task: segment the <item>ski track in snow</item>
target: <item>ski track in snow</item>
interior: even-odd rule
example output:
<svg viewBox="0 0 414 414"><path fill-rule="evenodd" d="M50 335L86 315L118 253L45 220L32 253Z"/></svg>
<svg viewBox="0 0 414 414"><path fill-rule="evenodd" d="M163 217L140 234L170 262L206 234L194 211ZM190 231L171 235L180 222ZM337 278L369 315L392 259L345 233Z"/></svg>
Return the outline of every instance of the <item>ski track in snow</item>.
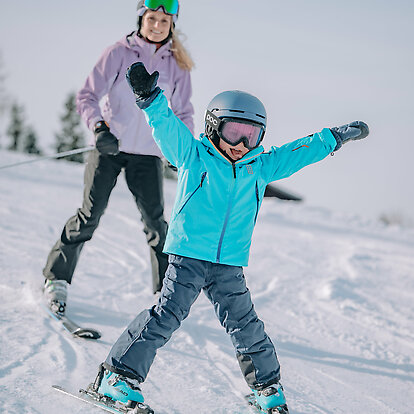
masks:
<svg viewBox="0 0 414 414"><path fill-rule="evenodd" d="M277 349L282 368L282 380L292 414L362 413L367 414L411 414L414 406L414 229L389 228L363 218L320 208L265 199L255 231L249 267L244 270L256 309ZM106 212L92 240L84 247L69 294L68 314L81 324L101 330L103 337L95 342L72 338L41 310L42 269L50 248L59 236L65 222L80 206L82 194L83 166L61 161L44 161L0 171L0 262L2 273L0 285L0 413L95 413L103 412L52 391L51 384L58 384L73 390L85 386L92 380L114 341L139 311L154 304L155 298L152 294L148 252L139 213L121 175ZM230 339L220 325L209 302L201 293L190 314L168 344L160 350L143 388L146 400L158 414L217 413L253 413L242 399L249 391L241 375ZM166 180L166 218L169 217L175 195L175 182ZM24 159L28 156L0 151L0 165Z"/></svg>

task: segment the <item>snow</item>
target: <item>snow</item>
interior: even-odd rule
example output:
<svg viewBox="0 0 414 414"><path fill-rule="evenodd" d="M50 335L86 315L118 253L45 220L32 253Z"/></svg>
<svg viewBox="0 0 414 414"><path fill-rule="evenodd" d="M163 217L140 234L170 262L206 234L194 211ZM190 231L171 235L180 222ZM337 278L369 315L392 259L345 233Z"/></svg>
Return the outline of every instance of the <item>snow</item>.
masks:
<svg viewBox="0 0 414 414"><path fill-rule="evenodd" d="M282 368L282 380L292 414L347 413L379 414L400 413L411 414L414 406L414 229L391 227L353 215L312 206L265 199L254 235L250 265L245 271L256 309L277 349ZM53 391L50 385L58 384L73 390L85 386L92 380L114 341L138 312L154 303L150 281L149 254L137 209L122 176L113 192L109 206L93 239L85 245L69 294L68 315L83 324L99 329L104 336L96 342L72 338L41 310L42 270L49 250L60 234L64 223L81 203L84 166L64 161L42 161L0 171L0 264L2 271L0 282L0 413L97 413L101 411ZM223 413L252 413L242 399L249 390L240 373L230 340L216 318L209 302L202 294L193 307L190 315L166 346L160 350L143 389L146 400L158 414ZM166 216L169 217L174 197L175 182L167 180L165 184ZM29 156L0 151L0 165L25 160Z"/></svg>

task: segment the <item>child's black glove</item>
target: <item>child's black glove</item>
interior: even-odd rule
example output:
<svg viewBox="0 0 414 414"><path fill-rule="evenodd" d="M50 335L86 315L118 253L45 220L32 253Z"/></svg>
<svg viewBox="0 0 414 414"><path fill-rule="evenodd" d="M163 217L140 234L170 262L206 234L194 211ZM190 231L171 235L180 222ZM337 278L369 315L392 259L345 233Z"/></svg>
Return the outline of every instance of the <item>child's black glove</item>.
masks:
<svg viewBox="0 0 414 414"><path fill-rule="evenodd" d="M361 121L355 121L348 124L338 127L329 128L334 136L337 142L337 144L334 150L335 151L341 148L342 145L351 140L357 140L362 139L368 136L369 132L369 128L367 124Z"/></svg>
<svg viewBox="0 0 414 414"><path fill-rule="evenodd" d="M136 103L142 110L148 107L160 92L161 90L157 85L157 81L160 73L156 71L150 75L142 62L136 62L127 69L126 76L127 81L131 88L136 98Z"/></svg>
<svg viewBox="0 0 414 414"><path fill-rule="evenodd" d="M117 155L119 152L119 146L118 139L111 133L107 123L103 121L98 121L95 125L94 132L96 140L96 147L99 152L104 155Z"/></svg>

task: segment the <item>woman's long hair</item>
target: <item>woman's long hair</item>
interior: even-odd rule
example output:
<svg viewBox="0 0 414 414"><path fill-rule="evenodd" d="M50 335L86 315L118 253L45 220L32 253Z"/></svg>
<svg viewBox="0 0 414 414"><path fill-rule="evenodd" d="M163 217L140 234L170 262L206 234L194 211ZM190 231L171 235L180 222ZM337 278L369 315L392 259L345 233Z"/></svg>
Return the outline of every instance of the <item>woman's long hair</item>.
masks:
<svg viewBox="0 0 414 414"><path fill-rule="evenodd" d="M184 35L179 31L172 26L172 45L171 50L176 61L179 67L185 70L191 71L194 67L194 63L188 52L181 41L180 37L184 37Z"/></svg>

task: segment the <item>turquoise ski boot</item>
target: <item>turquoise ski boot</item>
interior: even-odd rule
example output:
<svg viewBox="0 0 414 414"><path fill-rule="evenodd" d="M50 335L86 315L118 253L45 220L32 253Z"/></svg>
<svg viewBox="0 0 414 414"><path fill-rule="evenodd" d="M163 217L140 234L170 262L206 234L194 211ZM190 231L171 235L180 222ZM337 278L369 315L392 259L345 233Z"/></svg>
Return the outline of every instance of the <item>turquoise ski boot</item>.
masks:
<svg viewBox="0 0 414 414"><path fill-rule="evenodd" d="M113 401L118 401L126 405L132 406L134 402L136 403L141 402L139 403L145 402L138 382L132 379L114 373L110 371L106 370L101 382L100 386L98 388L97 392L101 394L110 397Z"/></svg>
<svg viewBox="0 0 414 414"><path fill-rule="evenodd" d="M136 380L110 371L101 364L99 368L99 371L94 383L90 384L86 391L89 396L110 407L115 407L120 406L126 409L122 412L141 413L154 413L148 406L144 404L144 398L141 391L139 382Z"/></svg>
<svg viewBox="0 0 414 414"><path fill-rule="evenodd" d="M288 408L286 403L286 399L284 394L282 385L278 382L269 386L262 390L253 390L252 389L253 393L248 401L262 412L268 414L289 414Z"/></svg>

